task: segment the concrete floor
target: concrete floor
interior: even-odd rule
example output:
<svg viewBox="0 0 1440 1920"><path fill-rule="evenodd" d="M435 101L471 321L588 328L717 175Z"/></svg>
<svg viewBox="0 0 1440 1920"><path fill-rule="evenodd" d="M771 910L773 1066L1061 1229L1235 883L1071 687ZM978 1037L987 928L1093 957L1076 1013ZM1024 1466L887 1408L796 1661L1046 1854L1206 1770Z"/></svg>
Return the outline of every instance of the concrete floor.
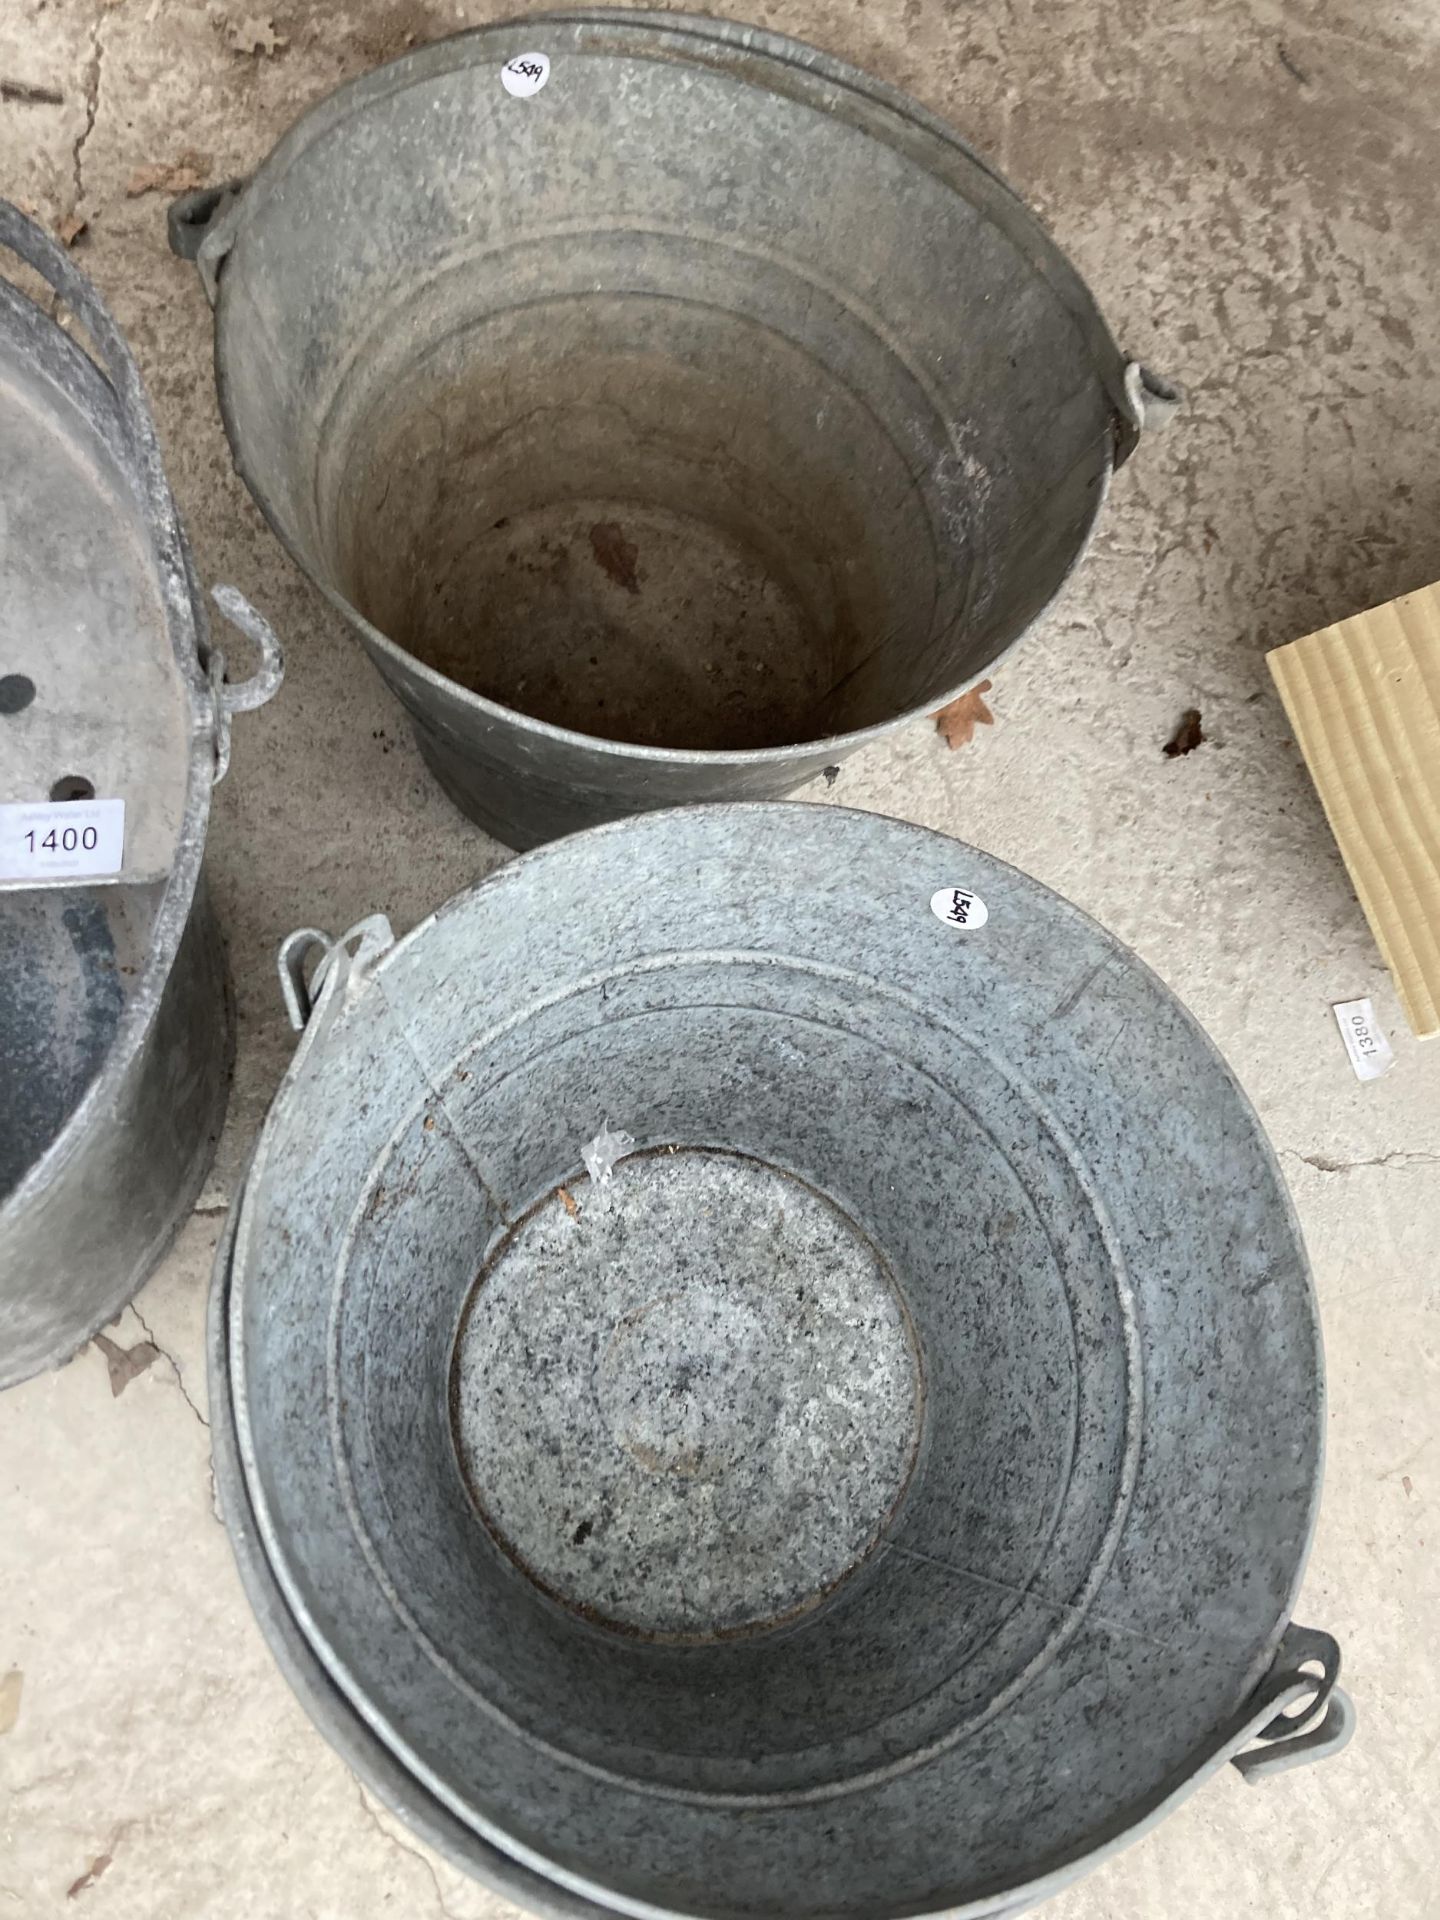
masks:
<svg viewBox="0 0 1440 1920"><path fill-rule="evenodd" d="M1283 1158L1313 1256L1329 1351L1330 1427L1326 1500L1298 1616L1339 1636L1362 1726L1344 1757L1253 1790L1232 1775L1213 1783L1160 1831L1052 1906L1056 1920L1257 1914L1272 1920L1440 1913L1440 1690L1432 1633L1440 1599L1436 1389L1440 1360L1440 1053L1410 1039L1267 679L1265 648L1440 575L1440 252L1433 207L1440 162L1440 16L1428 0L1285 5L1276 0L748 1L750 15L864 64L952 118L1046 215L1131 349L1190 386L1188 411L1121 476L1083 575L998 681L995 726L953 755L923 725L849 763L832 796L969 837L1068 894L1139 949L1208 1026L1249 1090ZM217 0L6 0L0 15L0 78L58 91L60 104L0 103L0 190L57 223L77 210L89 218L75 255L111 301L142 363L202 576L236 582L285 634L291 669L281 698L241 723L211 836L211 865L240 997L240 1055L229 1129L212 1182L176 1248L113 1334L126 1346L152 1335L165 1355L115 1399L98 1350L0 1399L0 1669L24 1673L17 1718L0 1713L0 1914L195 1920L501 1916L511 1910L428 1855L364 1794L293 1703L252 1623L211 1505L201 1334L210 1258L235 1170L291 1049L272 971L276 940L299 923L339 928L378 907L401 929L504 857L440 798L378 682L275 545L230 469L210 382L210 319L194 275L166 253L163 196L126 197L135 170L198 149L212 178L250 169L302 106L406 45L492 16L481 0ZM1371 993L1399 1057L1388 1079L1358 1085L1340 1048L1329 1003ZM1176 762L1158 750L1186 706L1201 707L1209 743ZM242 52L257 27L274 30L275 51Z"/></svg>

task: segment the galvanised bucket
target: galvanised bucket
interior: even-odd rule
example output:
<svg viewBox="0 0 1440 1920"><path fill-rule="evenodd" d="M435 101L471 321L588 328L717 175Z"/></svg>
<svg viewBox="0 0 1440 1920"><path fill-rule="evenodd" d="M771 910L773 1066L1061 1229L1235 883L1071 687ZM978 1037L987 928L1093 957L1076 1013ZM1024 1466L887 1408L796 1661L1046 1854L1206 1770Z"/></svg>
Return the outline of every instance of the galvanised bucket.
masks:
<svg viewBox="0 0 1440 1920"><path fill-rule="evenodd" d="M1176 393L1120 353L1081 280L1018 197L946 126L907 97L814 49L757 29L685 16L597 9L488 27L419 49L341 89L301 119L252 178L176 203L171 237L197 260L214 301L219 399L238 468L282 542L356 632L410 715L425 758L458 806L503 841L521 847L609 818L675 803L778 796L987 675L1054 598L1084 548L1114 469Z"/></svg>
<svg viewBox="0 0 1440 1920"><path fill-rule="evenodd" d="M183 1221L215 1152L228 1092L232 1023L221 944L204 886L203 858L211 788L228 764L231 714L270 698L282 672L275 638L232 588L215 590L223 611L264 649L266 663L254 680L233 686L209 634L136 365L95 291L46 233L0 200L0 245L45 280L75 324L69 332L0 272L0 975L0 1388L67 1359L137 1291Z"/></svg>
<svg viewBox="0 0 1440 1920"><path fill-rule="evenodd" d="M601 828L523 858L456 898L396 946L378 916L335 943L305 930L283 950L287 996L304 1038L263 1130L216 1282L213 1375L222 1497L260 1617L324 1730L450 1856L545 1911L814 1920L1015 1912L1140 1832L1228 1758L1255 1777L1343 1745L1352 1723L1332 1638L1290 1624L1318 1498L1324 1409L1318 1323L1299 1234L1271 1150L1225 1062L1153 973L1074 908L991 857L921 829L839 809L776 805L692 808Z"/></svg>

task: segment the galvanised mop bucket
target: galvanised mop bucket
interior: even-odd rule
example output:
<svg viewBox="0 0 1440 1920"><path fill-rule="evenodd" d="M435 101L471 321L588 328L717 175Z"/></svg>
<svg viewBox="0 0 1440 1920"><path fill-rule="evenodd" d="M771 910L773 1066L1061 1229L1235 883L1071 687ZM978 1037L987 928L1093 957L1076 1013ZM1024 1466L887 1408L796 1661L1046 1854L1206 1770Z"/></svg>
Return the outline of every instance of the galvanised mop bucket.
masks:
<svg viewBox="0 0 1440 1920"><path fill-rule="evenodd" d="M0 1388L66 1359L141 1286L186 1215L214 1154L227 1099L233 1028L221 944L204 885L203 859L211 789L228 764L231 715L271 697L282 670L275 639L232 588L215 590L224 611L263 647L266 663L253 681L232 685L209 633L135 363L94 289L52 240L10 204L0 200L0 245L45 279L77 326L69 332L0 272L0 974Z"/></svg>
<svg viewBox="0 0 1440 1920"><path fill-rule="evenodd" d="M1021 201L951 130L908 98L818 51L767 32L689 16L597 9L484 28L418 50L341 89L301 119L248 182L190 197L172 209L172 238L197 260L214 302L219 399L238 468L280 539L351 626L410 715L425 758L458 807L516 847L648 807L781 794L988 674L1051 601L1078 560L1116 467L1176 393L1121 355L1084 284Z"/></svg>
<svg viewBox="0 0 1440 1920"><path fill-rule="evenodd" d="M1318 1498L1324 1408L1318 1326L1302 1248L1273 1155L1225 1063L1156 976L1074 908L989 856L912 826L836 809L775 805L687 809L604 827L525 857L453 900L397 946L378 916L335 943L304 930L283 949L285 988L303 1039L260 1138L217 1278L212 1358L220 1488L247 1582L284 1665L336 1745L454 1858L542 1911L821 1920L1018 1911L1141 1831L1227 1759L1257 1776L1340 1746L1352 1725L1332 1638L1290 1624Z"/></svg>

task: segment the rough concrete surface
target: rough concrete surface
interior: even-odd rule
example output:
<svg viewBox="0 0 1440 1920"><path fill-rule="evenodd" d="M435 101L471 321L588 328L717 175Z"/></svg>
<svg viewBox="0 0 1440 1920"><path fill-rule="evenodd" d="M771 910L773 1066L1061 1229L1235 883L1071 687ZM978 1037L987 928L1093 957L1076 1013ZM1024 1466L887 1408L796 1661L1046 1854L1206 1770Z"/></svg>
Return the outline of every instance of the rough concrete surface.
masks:
<svg viewBox="0 0 1440 1920"><path fill-rule="evenodd" d="M995 686L996 723L954 754L923 725L849 763L828 798L899 814L974 840L1067 893L1133 944L1186 1000L1232 1060L1280 1150L1313 1255L1330 1357L1329 1463L1324 1510L1297 1617L1339 1635L1361 1730L1342 1758L1252 1789L1231 1775L1051 1909L1057 1920L1257 1914L1277 1920L1440 1913L1440 1692L1430 1628L1440 1603L1436 1374L1440 1369L1440 1053L1410 1039L1268 681L1265 648L1440 576L1440 252L1433 198L1440 167L1440 16L1427 1L1170 0L747 0L752 16L865 65L946 114L1027 193L1095 288L1126 345L1191 389L1187 412L1122 474L1082 575ZM240 1056L230 1124L214 1180L171 1256L110 1337L161 1351L115 1398L100 1349L0 1399L0 1914L213 1920L505 1915L510 1909L433 1859L368 1800L294 1704L251 1622L211 1507L201 1339L210 1254L237 1165L291 1049L272 970L276 940L299 923L338 928L379 907L401 928L504 857L441 798L359 651L286 561L231 471L212 393L209 314L194 274L166 252L162 193L127 194L138 170L182 160L214 179L252 167L299 110L368 65L492 13L480 0L5 0L0 19L0 189L53 223L87 217L75 255L112 303L141 360L202 576L236 582L285 635L290 678L273 706L241 719L211 838L212 869L240 996ZM1328 1005L1371 993L1399 1057L1387 1079L1355 1082ZM1188 706L1201 709L1207 743L1182 759L1159 750Z"/></svg>

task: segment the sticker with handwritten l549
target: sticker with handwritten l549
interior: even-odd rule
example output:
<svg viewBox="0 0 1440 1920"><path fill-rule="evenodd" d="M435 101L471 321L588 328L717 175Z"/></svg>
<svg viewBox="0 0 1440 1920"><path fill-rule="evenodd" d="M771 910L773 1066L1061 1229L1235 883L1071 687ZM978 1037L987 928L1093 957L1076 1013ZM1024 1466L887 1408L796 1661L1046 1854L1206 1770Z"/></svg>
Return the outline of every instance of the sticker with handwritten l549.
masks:
<svg viewBox="0 0 1440 1920"><path fill-rule="evenodd" d="M930 903L932 912L946 924L971 931L982 926L988 921L988 910L983 900L968 889L957 887L947 887L933 893Z"/></svg>
<svg viewBox="0 0 1440 1920"><path fill-rule="evenodd" d="M542 52L531 52L519 54L501 68L501 80L506 91L514 97L529 97L541 90L549 79L551 65L549 56Z"/></svg>

